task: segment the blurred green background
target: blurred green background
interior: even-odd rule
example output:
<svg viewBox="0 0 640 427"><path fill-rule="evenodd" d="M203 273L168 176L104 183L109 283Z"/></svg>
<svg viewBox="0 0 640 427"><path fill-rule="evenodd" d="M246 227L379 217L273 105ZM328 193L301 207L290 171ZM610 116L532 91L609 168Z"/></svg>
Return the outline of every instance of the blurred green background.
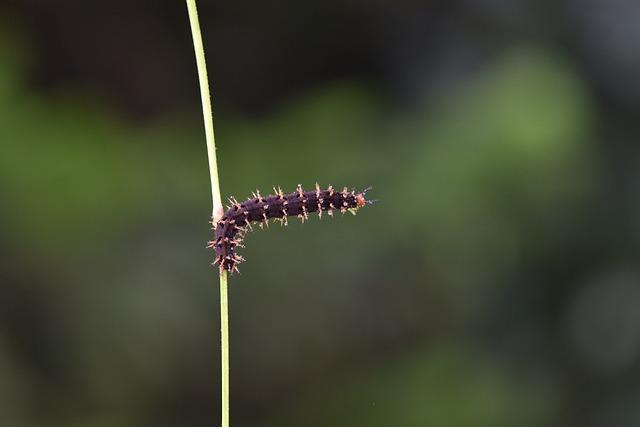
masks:
<svg viewBox="0 0 640 427"><path fill-rule="evenodd" d="M233 426L640 426L640 119L640 4L631 1L519 0L285 2L199 2L213 89L222 195L243 198L256 188L267 194L274 184L292 192L296 185L374 186L370 196L381 202L351 215L254 232L247 236L242 273L230 280L231 416ZM194 58L184 2L163 0L94 2L11 0L0 7L0 425L13 427L208 426L219 424L219 326L217 270L210 266L210 190Z"/></svg>

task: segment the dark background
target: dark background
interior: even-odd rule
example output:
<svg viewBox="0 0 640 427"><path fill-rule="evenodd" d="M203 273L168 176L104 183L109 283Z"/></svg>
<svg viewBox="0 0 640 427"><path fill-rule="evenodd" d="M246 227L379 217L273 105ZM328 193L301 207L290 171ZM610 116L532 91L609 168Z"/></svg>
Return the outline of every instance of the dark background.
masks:
<svg viewBox="0 0 640 427"><path fill-rule="evenodd" d="M257 187L267 194L275 184L290 192L297 185L374 186L371 196L381 202L358 213L257 231L247 237L241 274L230 278L231 342L231 421L239 426L640 426L640 147L640 3L631 0L545 1L460 0L448 2L331 0L322 2L203 2L199 4L213 94L222 192L242 199ZM79 1L11 0L0 7L0 426L210 426L219 424L219 321L217 279L208 250L210 191L196 71L185 4L179 1Z"/></svg>

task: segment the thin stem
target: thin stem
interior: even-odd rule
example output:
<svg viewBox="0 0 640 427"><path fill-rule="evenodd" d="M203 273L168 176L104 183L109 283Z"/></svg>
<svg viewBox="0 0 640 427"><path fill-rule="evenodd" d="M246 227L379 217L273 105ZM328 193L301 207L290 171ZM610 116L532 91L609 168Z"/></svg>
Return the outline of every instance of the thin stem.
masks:
<svg viewBox="0 0 640 427"><path fill-rule="evenodd" d="M227 278L227 274L225 270L220 276L220 305L221 327L221 365L222 373L221 380L222 402L222 427L229 427L229 339L228 316L228 301Z"/></svg>
<svg viewBox="0 0 640 427"><path fill-rule="evenodd" d="M195 0L186 0L189 16L199 79L204 123L205 129L211 184L213 207L212 215L214 220L220 219L223 214L223 207L221 197L218 175L213 118L204 50L198 17L196 2Z"/></svg>
<svg viewBox="0 0 640 427"><path fill-rule="evenodd" d="M212 219L214 223L222 217L223 211L217 165L213 118L205 57L196 4L196 0L186 0L191 28L199 79L206 139L212 194ZM221 409L222 427L229 427L229 342L228 319L228 300L227 277L226 271L222 270L220 274L220 304L221 326L221 378L222 396Z"/></svg>

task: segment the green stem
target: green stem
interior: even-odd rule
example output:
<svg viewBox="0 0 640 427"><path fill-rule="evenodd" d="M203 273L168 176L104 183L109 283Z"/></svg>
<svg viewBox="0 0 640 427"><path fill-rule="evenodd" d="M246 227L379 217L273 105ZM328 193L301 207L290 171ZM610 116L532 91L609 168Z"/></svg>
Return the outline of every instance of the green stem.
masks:
<svg viewBox="0 0 640 427"><path fill-rule="evenodd" d="M213 118L207 73L205 57L196 4L196 0L186 0L191 28L199 79L206 139L211 185L213 207L212 212L213 224L223 216L223 208L219 183L216 154ZM228 320L228 300L227 277L226 271L222 270L220 274L220 304L221 326L221 353L222 415L222 427L229 427L229 343Z"/></svg>
<svg viewBox="0 0 640 427"><path fill-rule="evenodd" d="M221 327L221 365L222 373L221 377L222 405L222 427L229 427L229 340L228 317L228 303L227 280L227 275L225 270L220 276L220 305Z"/></svg>

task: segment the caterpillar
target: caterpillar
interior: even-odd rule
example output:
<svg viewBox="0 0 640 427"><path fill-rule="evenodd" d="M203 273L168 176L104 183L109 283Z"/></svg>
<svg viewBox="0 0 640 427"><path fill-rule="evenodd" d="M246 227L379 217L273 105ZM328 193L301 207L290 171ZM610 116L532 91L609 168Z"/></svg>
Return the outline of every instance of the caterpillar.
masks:
<svg viewBox="0 0 640 427"><path fill-rule="evenodd" d="M229 198L230 204L220 220L213 224L214 234L214 240L208 242L207 247L215 249L216 257L212 265L218 265L220 271L238 272L237 265L245 259L236 253L236 247L243 247L243 239L245 234L252 229L251 223L257 222L261 227L268 226L269 219L280 221L282 225L288 225L288 216L296 216L303 222L308 219L310 213L317 212L320 218L325 211L331 217L336 209L343 213L348 211L354 214L357 210L366 205L375 202L365 198L366 193L371 187L357 193L353 190L348 191L346 187L341 191L336 191L331 185L323 191L316 182L316 188L312 191L304 191L300 184L295 191L285 195L279 187L274 189L274 194L263 197L258 190L252 194L252 198L240 203L233 197Z"/></svg>

